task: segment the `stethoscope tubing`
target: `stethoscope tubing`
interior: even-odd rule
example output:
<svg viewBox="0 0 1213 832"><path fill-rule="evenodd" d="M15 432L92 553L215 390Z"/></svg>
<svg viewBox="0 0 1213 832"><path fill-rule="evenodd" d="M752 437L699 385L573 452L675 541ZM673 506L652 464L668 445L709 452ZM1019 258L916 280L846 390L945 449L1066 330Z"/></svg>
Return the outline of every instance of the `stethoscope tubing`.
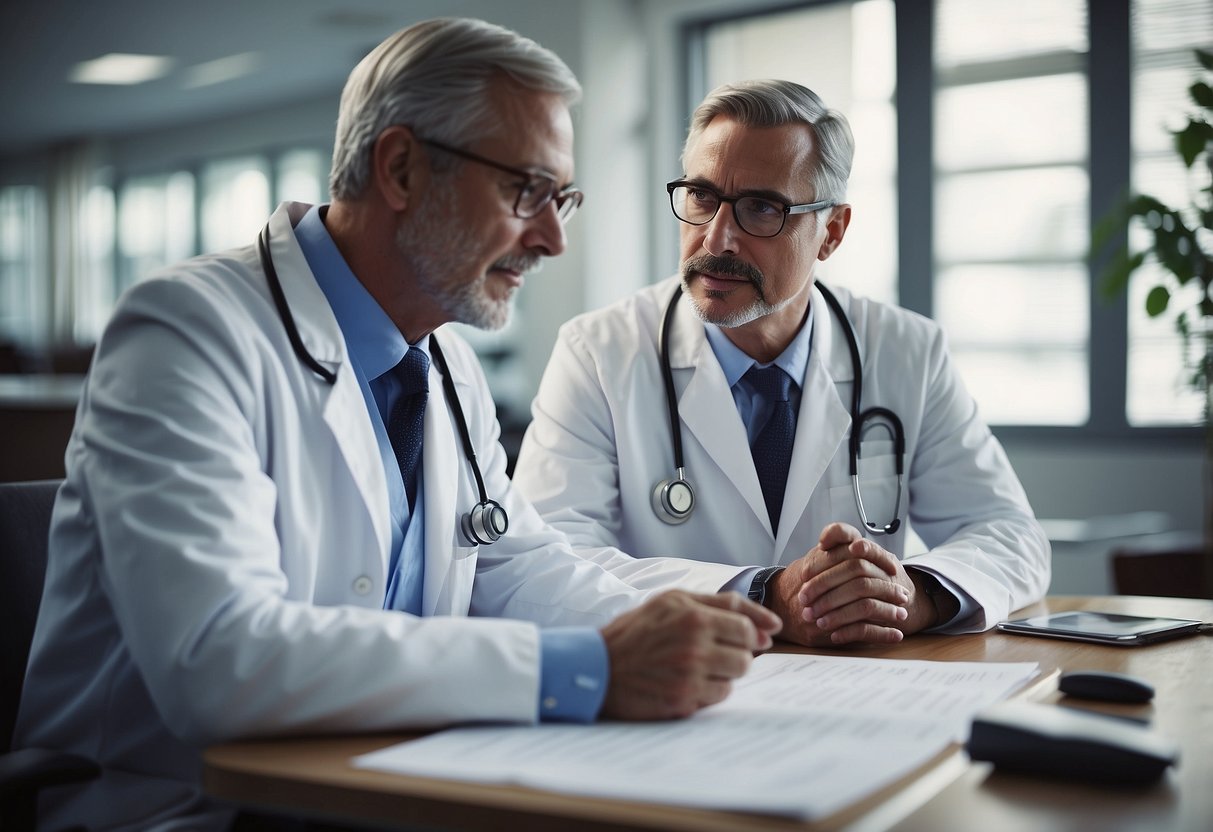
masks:
<svg viewBox="0 0 1213 832"><path fill-rule="evenodd" d="M430 353L441 375L445 398L454 416L465 456L473 472L480 501L462 520L462 529L471 542L489 546L508 531L508 516L503 506L489 498L462 407L447 363L436 336L430 333ZM303 343L270 252L270 233L268 222L259 234L258 241L259 258L274 303L282 322L293 351L299 360L329 385L334 385L337 377L335 373L322 365L308 351Z"/></svg>
<svg viewBox="0 0 1213 832"><path fill-rule="evenodd" d="M853 379L850 413L852 425L848 443L849 473L861 522L867 531L877 535L893 535L901 526L899 514L904 478L905 436L901 420L891 409L878 406L862 411L863 366L854 329L836 296L820 281L813 282L841 325L851 358ZM886 427L893 439L897 480L897 490L892 521L884 526L869 521L859 487L858 467L861 442L868 422ZM672 482L690 483L686 481L677 393L673 381L669 344L674 315L684 289L679 284L668 302L663 316L659 338L661 368L668 409L676 475L676 479L658 483L657 490L667 486ZM672 524L686 522L692 508L672 519L663 511L655 496L654 509L660 519Z"/></svg>

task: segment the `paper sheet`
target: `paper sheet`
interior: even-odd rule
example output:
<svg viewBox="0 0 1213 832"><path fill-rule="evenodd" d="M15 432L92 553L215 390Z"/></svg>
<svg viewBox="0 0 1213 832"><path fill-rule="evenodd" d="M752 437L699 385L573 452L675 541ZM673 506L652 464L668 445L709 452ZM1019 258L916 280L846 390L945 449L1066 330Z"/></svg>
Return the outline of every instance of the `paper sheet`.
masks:
<svg viewBox="0 0 1213 832"><path fill-rule="evenodd" d="M1007 695L1039 672L1035 663L932 662L803 655L769 654L758 657L728 700L681 721L654 723L600 723L593 725L488 726L451 729L355 758L353 765L410 775L516 785L569 793L715 809L747 811L813 818L832 814L920 766L952 742L964 740L973 713Z"/></svg>

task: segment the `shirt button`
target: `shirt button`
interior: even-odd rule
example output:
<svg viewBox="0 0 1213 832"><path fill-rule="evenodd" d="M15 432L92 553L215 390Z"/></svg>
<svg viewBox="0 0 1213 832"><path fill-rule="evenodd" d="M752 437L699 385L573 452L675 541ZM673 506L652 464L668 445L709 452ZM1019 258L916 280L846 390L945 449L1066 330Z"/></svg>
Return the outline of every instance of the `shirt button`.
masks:
<svg viewBox="0 0 1213 832"><path fill-rule="evenodd" d="M359 595L366 595L370 593L373 587L373 581L367 576L363 575L356 578L352 585L353 591Z"/></svg>
<svg viewBox="0 0 1213 832"><path fill-rule="evenodd" d="M544 697L542 704L544 709L548 711L555 709L558 704L558 702L556 698L552 696Z"/></svg>

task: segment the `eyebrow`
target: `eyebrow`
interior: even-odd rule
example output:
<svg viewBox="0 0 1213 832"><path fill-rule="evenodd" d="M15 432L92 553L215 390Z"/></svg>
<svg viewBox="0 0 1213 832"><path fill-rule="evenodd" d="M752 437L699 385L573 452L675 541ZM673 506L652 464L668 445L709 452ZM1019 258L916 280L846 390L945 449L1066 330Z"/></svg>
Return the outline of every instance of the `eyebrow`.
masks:
<svg viewBox="0 0 1213 832"><path fill-rule="evenodd" d="M798 204L787 195L773 189L743 189L734 194L727 194L713 182L701 177L685 177L681 180L689 184L705 187L717 192L723 196L736 197L754 197L788 205Z"/></svg>

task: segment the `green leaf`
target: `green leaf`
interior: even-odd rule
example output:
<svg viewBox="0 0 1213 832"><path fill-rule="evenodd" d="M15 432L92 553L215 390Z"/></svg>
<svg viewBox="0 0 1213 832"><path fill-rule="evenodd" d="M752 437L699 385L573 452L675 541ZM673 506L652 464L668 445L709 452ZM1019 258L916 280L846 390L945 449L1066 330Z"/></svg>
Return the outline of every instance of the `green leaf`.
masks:
<svg viewBox="0 0 1213 832"><path fill-rule="evenodd" d="M1179 131L1174 132L1176 148L1183 158L1186 166L1190 168L1197 158L1205 149L1207 142L1213 140L1213 125L1203 121L1191 120L1186 127Z"/></svg>
<svg viewBox="0 0 1213 832"><path fill-rule="evenodd" d="M1207 83L1200 81L1196 81L1189 89L1189 93L1193 101L1198 105L1207 109L1213 108L1213 89Z"/></svg>
<svg viewBox="0 0 1213 832"><path fill-rule="evenodd" d="M1146 308L1147 314L1151 317L1157 317L1165 312L1170 299L1170 292L1166 287L1160 285L1152 288L1146 298Z"/></svg>
<svg viewBox="0 0 1213 832"><path fill-rule="evenodd" d="M1207 70L1213 71L1213 52L1206 51L1201 49L1195 49L1194 51L1198 61Z"/></svg>

